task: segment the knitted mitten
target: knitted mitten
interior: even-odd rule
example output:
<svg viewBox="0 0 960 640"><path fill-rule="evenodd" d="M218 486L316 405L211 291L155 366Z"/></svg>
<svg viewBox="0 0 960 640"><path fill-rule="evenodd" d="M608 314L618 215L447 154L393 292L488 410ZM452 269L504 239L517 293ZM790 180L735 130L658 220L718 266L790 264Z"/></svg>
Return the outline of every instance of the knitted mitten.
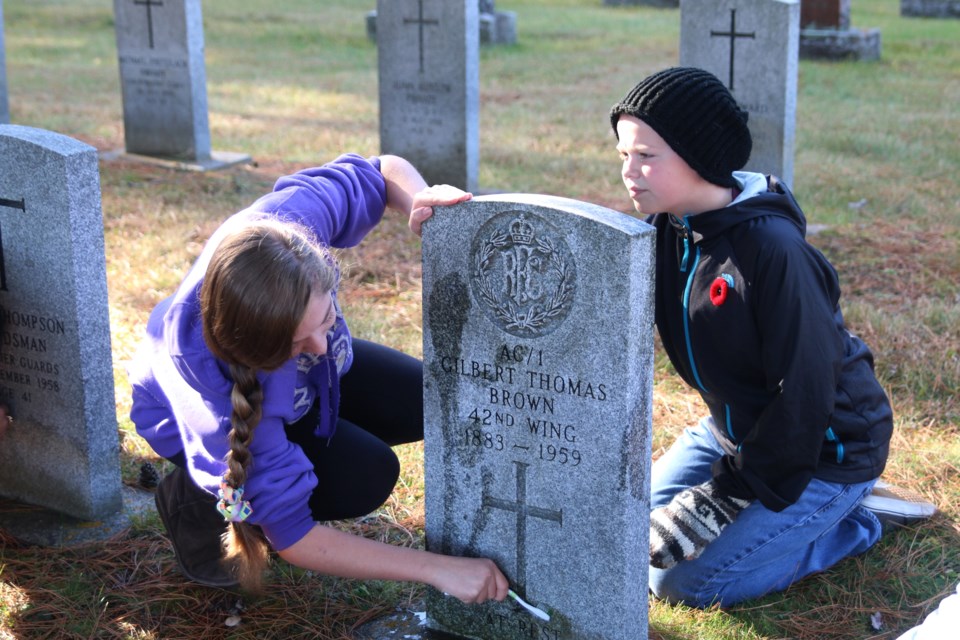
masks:
<svg viewBox="0 0 960 640"><path fill-rule="evenodd" d="M693 559L699 556L708 543L716 539L723 529L734 520L742 509L749 505L750 501L723 495L712 480L683 491L676 495L669 504L652 511L650 533L650 564L655 568L668 569L684 559Z"/></svg>

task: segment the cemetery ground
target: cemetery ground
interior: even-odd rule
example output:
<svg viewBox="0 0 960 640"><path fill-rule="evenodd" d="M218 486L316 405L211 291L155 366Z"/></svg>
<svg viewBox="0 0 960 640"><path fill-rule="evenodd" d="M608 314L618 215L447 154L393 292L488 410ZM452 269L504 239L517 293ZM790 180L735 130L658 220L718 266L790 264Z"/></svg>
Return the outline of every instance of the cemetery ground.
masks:
<svg viewBox="0 0 960 640"><path fill-rule="evenodd" d="M960 180L960 114L960 21L901 18L898 0L852 0L853 26L881 28L884 48L880 62L800 62L794 190L815 233L810 239L839 269L847 322L875 351L877 371L894 404L896 427L886 479L919 492L942 509L932 521L890 532L869 552L775 594L725 611L650 603L650 634L656 638L893 638L920 619L960 582ZM378 153L376 49L366 38L363 16L374 0L289 0L282 4L239 0L203 6L212 146L247 152L257 164L211 173L178 172L113 158L100 163L116 396L124 483L137 487L143 462L160 464L129 423L129 389L124 372L152 306L172 292L218 222L270 188L276 176L331 159L342 151ZM0 638L351 638L358 625L401 608L422 610L420 586L319 577L276 561L261 597L195 586L182 580L158 517L148 509L129 529L106 541L60 550L27 546L0 532ZM603 7L600 0L501 0L497 7L518 12L518 45L481 50L480 191L530 192L566 196L630 212L606 111L639 78L677 62L679 18L677 10ZM60 132L94 145L106 155L124 146L111 0L4 0L11 122ZM419 242L394 213L360 247L339 254L346 273L342 298L354 334L421 355ZM399 449L405 471L391 500L375 514L339 525L356 533L404 545L423 545L422 449L412 445ZM704 411L698 397L683 385L659 350L655 378L654 457Z"/></svg>

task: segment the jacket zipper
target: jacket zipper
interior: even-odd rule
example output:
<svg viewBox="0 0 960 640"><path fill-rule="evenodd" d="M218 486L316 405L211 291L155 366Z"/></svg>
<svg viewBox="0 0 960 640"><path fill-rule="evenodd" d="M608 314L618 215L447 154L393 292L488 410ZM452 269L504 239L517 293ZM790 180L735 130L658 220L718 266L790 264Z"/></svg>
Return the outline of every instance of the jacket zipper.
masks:
<svg viewBox="0 0 960 640"><path fill-rule="evenodd" d="M683 240L683 253L679 267L680 273L687 273L687 277L684 289L683 300L683 321L685 342L691 371L698 386L703 392L710 393L701 380L695 361L689 324L689 300L694 277L700 260L700 248L691 242L692 232L688 219L689 215L681 219L674 217L680 224L674 225ZM733 442L738 442L733 431L729 405L724 402L725 423L726 431ZM691 250L691 244L693 244L693 264L688 273L688 269Z"/></svg>
<svg viewBox="0 0 960 640"><path fill-rule="evenodd" d="M835 444L837 449L836 460L839 465L843 462L845 453L843 444L833 431L832 427L827 427L826 436L827 441Z"/></svg>
<svg viewBox="0 0 960 640"><path fill-rule="evenodd" d="M708 392L700 377L693 353L689 322L689 299L694 277L700 258L700 248L694 244L693 263L688 272L687 272L690 255L692 233L687 216L680 220L682 226L677 229L683 240L684 251L679 269L681 273L687 273L686 281L682 300L684 337L691 371L698 386L703 392Z"/></svg>

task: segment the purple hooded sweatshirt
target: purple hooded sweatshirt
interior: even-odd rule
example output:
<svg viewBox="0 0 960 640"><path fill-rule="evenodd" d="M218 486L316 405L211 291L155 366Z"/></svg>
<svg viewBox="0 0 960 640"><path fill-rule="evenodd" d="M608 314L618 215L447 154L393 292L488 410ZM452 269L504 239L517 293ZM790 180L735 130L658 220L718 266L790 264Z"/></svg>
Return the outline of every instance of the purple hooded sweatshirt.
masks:
<svg viewBox="0 0 960 640"><path fill-rule="evenodd" d="M147 336L129 368L132 397L131 421L157 454L169 458L184 453L190 475L197 485L215 495L227 467L225 458L229 450L232 381L226 364L211 353L202 337L199 292L211 256L226 232L255 219L267 217L296 222L311 229L322 243L335 248L354 247L382 218L386 203L386 190L379 159L346 154L327 164L278 179L272 192L228 219L214 234L174 295L157 306L148 320ZM324 357L305 354L289 360L275 371L258 373L264 395L262 418L254 433L244 497L253 509L246 522L259 525L275 550L280 551L299 541L315 525L307 502L318 482L312 464L299 447L286 439L285 426L303 417L318 397L322 403L316 437L331 437L335 427L340 377L352 364L351 338L333 291L337 319L328 337L328 353Z"/></svg>

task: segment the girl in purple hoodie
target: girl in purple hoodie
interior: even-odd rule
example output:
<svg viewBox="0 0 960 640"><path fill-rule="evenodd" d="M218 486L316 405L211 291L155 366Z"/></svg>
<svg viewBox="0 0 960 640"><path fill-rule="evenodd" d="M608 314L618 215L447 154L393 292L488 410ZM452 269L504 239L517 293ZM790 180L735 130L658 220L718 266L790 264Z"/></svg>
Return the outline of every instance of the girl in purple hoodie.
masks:
<svg viewBox="0 0 960 640"><path fill-rule="evenodd" d="M282 559L309 570L351 578L419 581L469 602L504 599L508 581L489 559L451 557L375 542L320 523L363 515L377 509L389 496L399 475L399 464L391 446L423 439L422 366L418 360L389 348L351 337L337 300L338 270L326 247L353 247L378 224L386 208L409 213L411 229L417 233L434 206L469 200L471 195L449 186L428 187L410 163L393 155L367 159L349 153L328 164L278 179L273 191L231 217L215 232L176 293L155 308L148 322L147 337L129 370L133 397L131 420L156 452L177 466L159 485L155 501L185 576L206 585L258 587L272 547Z"/></svg>

